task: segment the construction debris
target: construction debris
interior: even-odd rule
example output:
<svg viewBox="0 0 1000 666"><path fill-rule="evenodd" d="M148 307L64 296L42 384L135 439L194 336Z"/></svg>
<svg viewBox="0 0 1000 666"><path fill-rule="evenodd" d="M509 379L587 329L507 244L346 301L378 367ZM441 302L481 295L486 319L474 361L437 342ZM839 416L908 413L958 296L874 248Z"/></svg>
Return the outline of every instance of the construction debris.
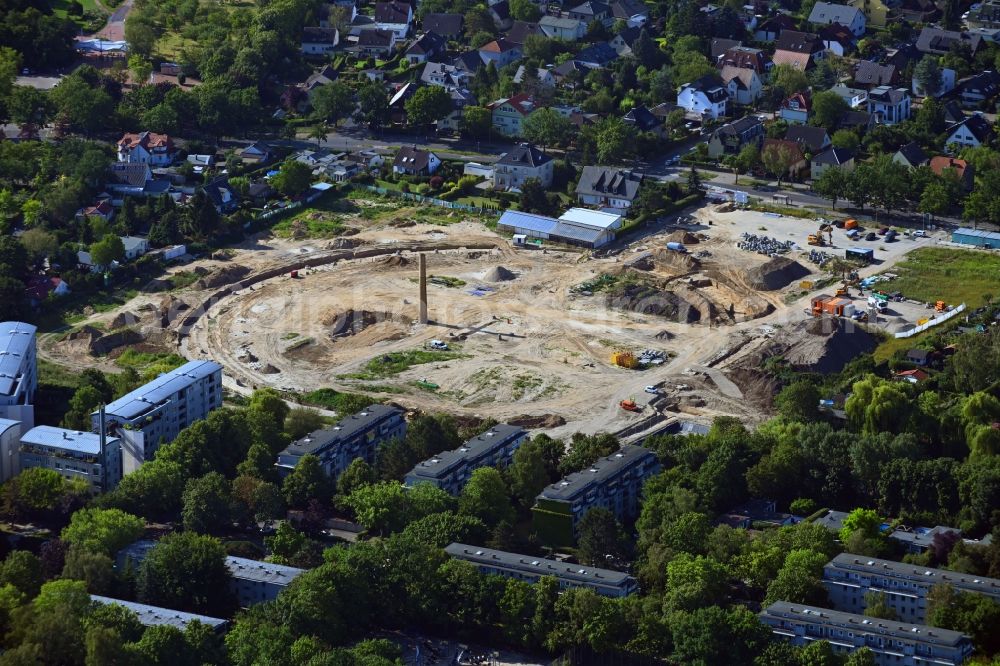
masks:
<svg viewBox="0 0 1000 666"><path fill-rule="evenodd" d="M770 256L774 256L789 252L794 243L790 241L781 241L776 238L744 232L742 235L742 240L737 243L737 248L745 250L755 252L759 254Z"/></svg>

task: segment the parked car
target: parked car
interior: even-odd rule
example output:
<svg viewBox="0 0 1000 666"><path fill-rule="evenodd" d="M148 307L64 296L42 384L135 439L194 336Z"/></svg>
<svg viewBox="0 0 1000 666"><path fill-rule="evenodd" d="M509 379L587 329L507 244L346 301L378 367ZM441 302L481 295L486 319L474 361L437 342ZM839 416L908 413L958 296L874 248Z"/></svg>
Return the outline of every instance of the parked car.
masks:
<svg viewBox="0 0 1000 666"><path fill-rule="evenodd" d="M434 340L430 341L429 345L431 349L440 350L449 350L448 344L440 340Z"/></svg>
<svg viewBox="0 0 1000 666"><path fill-rule="evenodd" d="M644 390L647 393L655 395L659 395L660 394L660 390L655 386L650 385L645 387Z"/></svg>
<svg viewBox="0 0 1000 666"><path fill-rule="evenodd" d="M866 242L867 241L873 241L877 240L877 235L873 232L869 232L865 237Z"/></svg>
<svg viewBox="0 0 1000 666"><path fill-rule="evenodd" d="M917 230L912 233L912 237L919 238L923 238L927 237L927 235L926 231L922 230Z"/></svg>

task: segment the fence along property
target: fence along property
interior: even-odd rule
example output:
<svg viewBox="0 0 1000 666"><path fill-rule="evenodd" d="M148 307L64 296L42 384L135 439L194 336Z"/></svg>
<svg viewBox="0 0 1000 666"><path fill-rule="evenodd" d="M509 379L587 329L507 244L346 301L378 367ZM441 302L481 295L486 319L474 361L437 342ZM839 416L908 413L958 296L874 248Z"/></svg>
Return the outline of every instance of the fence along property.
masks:
<svg viewBox="0 0 1000 666"><path fill-rule="evenodd" d="M502 211L488 209L480 207L429 197L414 193L410 193L369 185L355 185L353 186L382 195L386 195L393 196L422 203L425 203L446 208L481 214L488 214L500 216Z"/></svg>
<svg viewBox="0 0 1000 666"><path fill-rule="evenodd" d="M944 313L927 321L925 323L907 331L898 332L893 335L896 339L908 338L913 336L950 319L966 309L966 304L963 303L952 310Z"/></svg>

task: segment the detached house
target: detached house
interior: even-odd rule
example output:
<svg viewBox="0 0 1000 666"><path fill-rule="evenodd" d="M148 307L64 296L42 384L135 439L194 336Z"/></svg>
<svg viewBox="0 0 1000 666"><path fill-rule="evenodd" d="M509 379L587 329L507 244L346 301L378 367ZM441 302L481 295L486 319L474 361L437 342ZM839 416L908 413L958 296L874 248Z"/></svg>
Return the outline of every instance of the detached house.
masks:
<svg viewBox="0 0 1000 666"><path fill-rule="evenodd" d="M784 30L797 30L797 20L786 14L778 14L763 21L758 25L754 34L754 40L761 42L769 42L776 41Z"/></svg>
<svg viewBox="0 0 1000 666"><path fill-rule="evenodd" d="M168 135L148 132L137 133L127 133L117 142L117 162L146 164L154 167L169 166L177 155L171 139Z"/></svg>
<svg viewBox="0 0 1000 666"><path fill-rule="evenodd" d="M944 176L948 174L953 174L958 180L966 191L971 191L974 183L974 166L968 163L967 161L946 156L936 156L930 160L929 167L934 174L938 176Z"/></svg>
<svg viewBox="0 0 1000 666"><path fill-rule="evenodd" d="M470 81L471 77L468 73L448 64L429 62L425 64L420 78L421 82L430 85L435 85L445 87L466 87Z"/></svg>
<svg viewBox="0 0 1000 666"><path fill-rule="evenodd" d="M785 99L782 103L779 113L780 118L791 124L803 124L807 123L809 114L811 107L811 99L808 92L796 93Z"/></svg>
<svg viewBox="0 0 1000 666"><path fill-rule="evenodd" d="M725 115L728 96L726 88L719 84L713 76L704 76L693 82L684 84L677 95L677 105L684 108L689 112L699 114L714 120Z"/></svg>
<svg viewBox="0 0 1000 666"><path fill-rule="evenodd" d="M835 55L842 57L853 51L855 47L855 37L849 29L839 24L835 23L820 29L819 35L826 50Z"/></svg>
<svg viewBox="0 0 1000 666"><path fill-rule="evenodd" d="M763 141L762 154L768 151L781 151L787 153L790 159L790 164L786 172L790 178L797 178L803 174L808 167L808 163L799 144L793 141L782 139L774 139L768 138Z"/></svg>
<svg viewBox="0 0 1000 666"><path fill-rule="evenodd" d="M588 1L569 10L568 14L569 18L575 19L583 22L588 25L593 21L597 21L606 24L613 22L611 15L611 9L609 5L593 0Z"/></svg>
<svg viewBox="0 0 1000 666"><path fill-rule="evenodd" d="M915 142L910 142L899 149L893 156L893 161L898 164L901 164L911 169L926 165L930 161L928 157L921 147Z"/></svg>
<svg viewBox="0 0 1000 666"><path fill-rule="evenodd" d="M796 142L806 151L812 154L817 154L829 148L832 144L831 138L825 128L805 125L792 125L786 132L785 139Z"/></svg>
<svg viewBox="0 0 1000 666"><path fill-rule="evenodd" d="M633 172L612 167L586 166L583 170L576 188L576 193L580 202L585 205L615 209L619 214L623 214L630 208L638 193L642 180L642 175Z"/></svg>
<svg viewBox="0 0 1000 666"><path fill-rule="evenodd" d="M772 58L775 65L788 65L800 71L806 71L814 67L816 63L824 57L825 48L822 41L817 34L807 33L791 30L784 30L776 41L776 50Z"/></svg>
<svg viewBox="0 0 1000 666"><path fill-rule="evenodd" d="M494 188L501 190L520 188L528 179L537 179L543 187L551 187L554 161L546 154L532 145L523 143L514 147L500 158L495 164L494 169L493 182Z"/></svg>
<svg viewBox="0 0 1000 666"><path fill-rule="evenodd" d="M208 199L213 205L218 213L225 214L232 212L239 206L239 199L237 194L233 187L229 183L228 178L223 177L214 180L204 186L204 191Z"/></svg>
<svg viewBox="0 0 1000 666"><path fill-rule="evenodd" d="M393 164L393 173L420 176L429 176L437 170L441 163L440 159L432 152L420 149L415 146L402 146L396 154Z"/></svg>
<svg viewBox="0 0 1000 666"><path fill-rule="evenodd" d="M392 30L375 29L362 30L358 38L358 52L366 56L379 58L391 56L396 44L396 35Z"/></svg>
<svg viewBox="0 0 1000 666"><path fill-rule="evenodd" d="M824 2L816 2L808 18L808 22L814 25L823 26L838 24L848 28L856 38L865 35L867 20L864 13L859 9L855 7Z"/></svg>
<svg viewBox="0 0 1000 666"><path fill-rule="evenodd" d="M890 12L898 2L898 0L849 0L846 4L859 9L863 11L867 19L867 24L882 28L886 26Z"/></svg>
<svg viewBox="0 0 1000 666"><path fill-rule="evenodd" d="M521 135L523 122L537 108L533 99L527 94L521 93L510 98L503 98L492 103L486 107L491 110L493 128L505 136L517 137Z"/></svg>
<svg viewBox="0 0 1000 666"><path fill-rule="evenodd" d="M412 65L425 63L432 58L444 52L447 47L447 43L445 39L433 32L427 32L422 35L411 44L406 50L404 54L408 62Z"/></svg>
<svg viewBox="0 0 1000 666"><path fill-rule="evenodd" d="M746 106L754 104L760 97L763 91L763 81L754 69L725 66L720 73L722 79L725 84L728 97L737 105Z"/></svg>
<svg viewBox="0 0 1000 666"><path fill-rule="evenodd" d="M749 145L760 147L766 135L766 130L763 123L758 117L748 116L722 126L713 132L708 143L708 155L715 160L727 155L735 155Z"/></svg>
<svg viewBox="0 0 1000 666"><path fill-rule="evenodd" d="M762 76L770 69L770 64L767 59L765 53L760 49L737 45L727 49L716 58L717 66L721 69L727 67L732 67L746 69L752 69L758 74Z"/></svg>
<svg viewBox="0 0 1000 666"><path fill-rule="evenodd" d="M995 134L993 129L983 116L977 113L952 126L947 129L948 137L945 142L946 146L976 147L987 145L993 141Z"/></svg>
<svg viewBox="0 0 1000 666"><path fill-rule="evenodd" d="M911 98L908 90L901 88L891 88L887 86L881 86L870 91L868 99L868 112L876 116L878 123L889 125L898 124L910 118L911 114Z"/></svg>
<svg viewBox="0 0 1000 666"><path fill-rule="evenodd" d="M1000 91L1000 73L988 70L960 80L956 87L958 97L962 105L967 108L977 107L994 98Z"/></svg>
<svg viewBox="0 0 1000 666"><path fill-rule="evenodd" d="M324 56L333 52L339 43L339 33L336 28L328 27L305 27L302 34L300 50L303 55L313 55Z"/></svg>
<svg viewBox="0 0 1000 666"><path fill-rule="evenodd" d="M404 39L409 32L411 23L413 19L413 12L412 7L409 3L398 0L394 0L390 2L379 2L375 3L374 21L379 30L391 31L396 39Z"/></svg>
<svg viewBox="0 0 1000 666"><path fill-rule="evenodd" d="M457 39L462 36L464 19L461 14L447 13L431 13L424 15L421 25L424 30L428 32L433 32L447 39Z"/></svg>
<svg viewBox="0 0 1000 666"><path fill-rule="evenodd" d="M853 151L845 148L837 148L833 147L814 156L811 161L811 178L814 180L820 178L825 171L832 168L840 169L848 173L853 171L855 163Z"/></svg>
<svg viewBox="0 0 1000 666"><path fill-rule="evenodd" d="M633 45L642 32L642 28L634 27L623 30L607 42L617 53L621 57L633 54L632 49Z"/></svg>
<svg viewBox="0 0 1000 666"><path fill-rule="evenodd" d="M587 27L585 23L577 19L569 18L561 18L548 15L541 18L538 24L541 30L546 37L564 40L570 42L579 41L586 33Z"/></svg>
<svg viewBox="0 0 1000 666"><path fill-rule="evenodd" d="M979 34L946 30L934 27L924 27L918 37L916 44L917 50L922 54L943 55L949 52L955 43L963 43L968 46L970 53L974 56L983 45L983 39Z"/></svg>
<svg viewBox="0 0 1000 666"><path fill-rule="evenodd" d="M892 65L883 65L869 61L861 60L856 64L854 75L854 82L858 87L870 89L874 87L885 86L895 86L898 82L898 75L896 67Z"/></svg>
<svg viewBox="0 0 1000 666"><path fill-rule="evenodd" d="M626 22L626 25L630 28L644 26L648 20L649 10L646 4L638 0L616 0L610 4L611 12L611 17L613 21L621 20Z"/></svg>
<svg viewBox="0 0 1000 666"><path fill-rule="evenodd" d="M646 107L641 105L633 107L622 119L627 124L632 126L640 133L652 132L665 138L667 134L662 118L654 114Z"/></svg>
<svg viewBox="0 0 1000 666"><path fill-rule="evenodd" d="M483 62L486 66L493 62L497 69L501 68L518 60L522 57L522 46L501 37L480 47L478 51Z"/></svg>

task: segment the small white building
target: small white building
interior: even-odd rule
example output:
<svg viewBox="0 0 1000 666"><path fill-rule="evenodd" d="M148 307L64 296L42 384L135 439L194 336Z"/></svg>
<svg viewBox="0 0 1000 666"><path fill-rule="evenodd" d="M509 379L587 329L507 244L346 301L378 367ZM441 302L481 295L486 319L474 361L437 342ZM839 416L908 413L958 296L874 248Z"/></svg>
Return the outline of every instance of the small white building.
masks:
<svg viewBox="0 0 1000 666"><path fill-rule="evenodd" d="M123 244L125 252L124 258L128 261L133 260L145 254L149 251L149 247L148 240L144 238L133 236L122 236L121 240Z"/></svg>
<svg viewBox="0 0 1000 666"><path fill-rule="evenodd" d="M726 88L710 76L705 76L693 82L684 84L679 91L677 97L677 105L685 109L689 112L696 113L714 120L726 115L726 108L729 97Z"/></svg>

